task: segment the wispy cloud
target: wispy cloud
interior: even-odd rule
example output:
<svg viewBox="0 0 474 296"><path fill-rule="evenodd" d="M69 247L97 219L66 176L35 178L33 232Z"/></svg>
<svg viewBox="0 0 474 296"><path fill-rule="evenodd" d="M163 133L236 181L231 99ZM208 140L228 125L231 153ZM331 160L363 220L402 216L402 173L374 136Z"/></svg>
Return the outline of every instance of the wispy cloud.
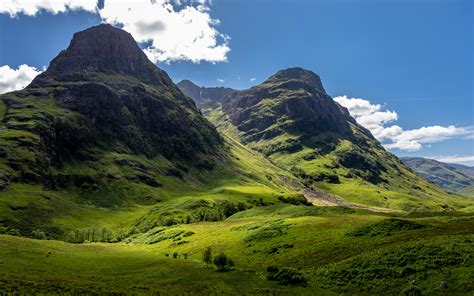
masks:
<svg viewBox="0 0 474 296"><path fill-rule="evenodd" d="M375 137L384 144L387 149L397 149L407 151L417 151L430 144L454 138L460 138L472 136L474 133L474 128L470 127L442 126L438 125L421 127L417 129L405 130L401 127L397 125L388 125L398 120L398 115L395 111L389 110L383 110L383 106L379 104L372 104L369 100L358 98L350 98L346 96L334 97L334 100L348 109L350 113L356 120L360 124L370 130Z"/></svg>
<svg viewBox="0 0 474 296"><path fill-rule="evenodd" d="M197 63L204 61L213 63L227 61L227 54L230 50L229 43L230 37L218 31L220 21L209 16L211 1L205 0L183 0L179 1L159 0L137 0L131 1L105 0L102 8L97 8L98 0L70 0L36 1L0 0L0 13L7 14L11 17L18 17L22 14L34 16L43 11L54 14L76 10L82 10L98 14L103 21L122 28L130 33L140 44L146 44L144 51L153 62L167 62L181 60L185 60Z"/></svg>
<svg viewBox="0 0 474 296"><path fill-rule="evenodd" d="M218 78L217 77L217 82L222 83L226 82L225 81L225 80Z"/></svg>
<svg viewBox="0 0 474 296"><path fill-rule="evenodd" d="M429 158L434 159L442 162L451 163L457 163L461 164L474 165L474 155L466 155L462 156L456 155L453 155L449 156L444 156L426 157Z"/></svg>
<svg viewBox="0 0 474 296"><path fill-rule="evenodd" d="M253 82L257 79L255 78L250 78L249 81L251 82Z"/></svg>
<svg viewBox="0 0 474 296"><path fill-rule="evenodd" d="M24 64L15 69L9 67L11 66L5 65L0 67L0 94L12 91L21 89L27 86L36 76L42 72L34 67L29 66Z"/></svg>

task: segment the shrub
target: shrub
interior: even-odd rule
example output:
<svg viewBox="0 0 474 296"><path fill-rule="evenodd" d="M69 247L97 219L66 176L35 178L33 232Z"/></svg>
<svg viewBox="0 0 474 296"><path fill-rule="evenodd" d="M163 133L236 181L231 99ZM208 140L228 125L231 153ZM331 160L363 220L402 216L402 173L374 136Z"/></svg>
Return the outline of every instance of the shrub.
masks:
<svg viewBox="0 0 474 296"><path fill-rule="evenodd" d="M281 268L281 269L275 266L268 266L267 269L267 279L272 281L276 281L283 285L307 286L307 280L303 273L295 269L286 267Z"/></svg>
<svg viewBox="0 0 474 296"><path fill-rule="evenodd" d="M422 295L421 289L415 286L410 286L412 287L405 288L400 294L400 295L409 296L417 296Z"/></svg>
<svg viewBox="0 0 474 296"><path fill-rule="evenodd" d="M379 222L371 223L360 227L345 234L348 236L356 236L354 237L363 236L372 236L370 237L379 236L389 236L395 233L403 231L422 229L428 226L421 224L408 220L399 219L393 218L388 218L390 219L385 219Z"/></svg>
<svg viewBox="0 0 474 296"><path fill-rule="evenodd" d="M232 259L230 258L222 252L220 254L215 257L213 262L216 266L219 271L222 271L234 266L235 265Z"/></svg>
<svg viewBox="0 0 474 296"><path fill-rule="evenodd" d="M173 254L173 258L176 259L177 259L179 255L178 252L174 252Z"/></svg>
<svg viewBox="0 0 474 296"><path fill-rule="evenodd" d="M47 239L46 234L42 231L37 229L32 232L32 237L36 239L42 240L46 240Z"/></svg>
<svg viewBox="0 0 474 296"><path fill-rule="evenodd" d="M204 250L203 255L203 260L206 264L208 267L209 265L212 261L212 251L211 247L208 247Z"/></svg>
<svg viewBox="0 0 474 296"><path fill-rule="evenodd" d="M89 228L79 229L70 232L67 240L72 243L76 243L93 242L112 242L116 241L115 236L112 232L104 228L99 228L91 227Z"/></svg>
<svg viewBox="0 0 474 296"><path fill-rule="evenodd" d="M312 204L302 195L295 195L284 198L286 197L280 196L279 195L278 200L284 203L287 203L295 205L303 205L312 206Z"/></svg>

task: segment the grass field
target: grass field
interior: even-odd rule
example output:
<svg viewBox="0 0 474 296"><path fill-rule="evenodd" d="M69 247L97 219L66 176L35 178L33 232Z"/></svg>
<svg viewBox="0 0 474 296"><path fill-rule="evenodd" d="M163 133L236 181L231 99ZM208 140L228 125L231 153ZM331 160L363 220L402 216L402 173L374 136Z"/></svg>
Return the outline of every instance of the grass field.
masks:
<svg viewBox="0 0 474 296"><path fill-rule="evenodd" d="M57 241L35 240L4 235L0 236L0 288L9 292L97 293L127 293L208 294L333 294L341 293L397 295L405 290L419 290L424 294L471 295L474 288L474 233L474 216L463 214L412 218L408 219L337 207L324 208L289 205L275 205L255 208L238 213L223 221L191 223L151 229L147 232L134 234L122 243L95 243L73 244ZM306 287L281 285L266 279L266 268L271 265L299 269L309 281ZM215 254L223 251L235 261L235 268L226 272L219 272L203 264L202 253L209 245ZM448 289L440 289L441 280L447 283ZM415 279L416 285L410 284Z"/></svg>

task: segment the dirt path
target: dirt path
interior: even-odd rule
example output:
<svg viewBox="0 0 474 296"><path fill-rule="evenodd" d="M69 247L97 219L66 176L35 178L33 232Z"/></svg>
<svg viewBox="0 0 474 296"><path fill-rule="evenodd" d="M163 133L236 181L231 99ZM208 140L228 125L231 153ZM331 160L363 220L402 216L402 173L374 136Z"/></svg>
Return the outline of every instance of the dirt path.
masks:
<svg viewBox="0 0 474 296"><path fill-rule="evenodd" d="M307 200L311 202L313 205L322 206L342 206L351 208L362 209L376 212L391 213L399 213L403 211L397 210L370 206L343 201L334 195L328 193L321 190L318 190L306 188L303 190L303 194Z"/></svg>

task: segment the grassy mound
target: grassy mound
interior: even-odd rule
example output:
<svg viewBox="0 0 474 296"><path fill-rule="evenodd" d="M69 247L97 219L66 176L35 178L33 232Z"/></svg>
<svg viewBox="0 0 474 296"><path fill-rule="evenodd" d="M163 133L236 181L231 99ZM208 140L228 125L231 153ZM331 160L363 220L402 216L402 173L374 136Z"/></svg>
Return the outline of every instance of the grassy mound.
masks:
<svg viewBox="0 0 474 296"><path fill-rule="evenodd" d="M389 236L397 232L420 229L428 227L425 225L421 224L407 220L398 219L394 218L390 218L376 223L366 225L357 229L351 231L347 233L348 236L352 236L356 237L361 236Z"/></svg>

